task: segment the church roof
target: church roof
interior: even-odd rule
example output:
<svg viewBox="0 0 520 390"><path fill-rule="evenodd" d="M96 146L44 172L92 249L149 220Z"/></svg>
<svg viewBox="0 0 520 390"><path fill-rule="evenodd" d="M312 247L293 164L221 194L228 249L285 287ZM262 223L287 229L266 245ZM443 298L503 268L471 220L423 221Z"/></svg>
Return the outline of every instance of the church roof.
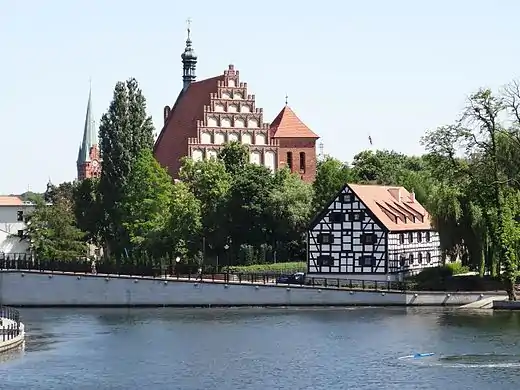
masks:
<svg viewBox="0 0 520 390"><path fill-rule="evenodd" d="M90 160L90 150L93 146L98 144L98 138L97 133L94 122L92 110L91 91L90 89L89 94L86 115L84 127L83 139L79 149L78 154L77 164L80 165Z"/></svg>
<svg viewBox="0 0 520 390"><path fill-rule="evenodd" d="M178 127L195 127L197 120L202 120L204 115L204 106L210 104L210 100L211 94L218 92L218 81L224 81L224 75L214 77L190 83L186 90L181 91L155 143L155 148L170 128L174 131ZM169 127L170 123L175 123L176 127ZM175 138L173 133L167 137Z"/></svg>
<svg viewBox="0 0 520 390"><path fill-rule="evenodd" d="M274 138L309 138L318 139L319 137L302 122L288 105L286 105L272 122L270 127Z"/></svg>

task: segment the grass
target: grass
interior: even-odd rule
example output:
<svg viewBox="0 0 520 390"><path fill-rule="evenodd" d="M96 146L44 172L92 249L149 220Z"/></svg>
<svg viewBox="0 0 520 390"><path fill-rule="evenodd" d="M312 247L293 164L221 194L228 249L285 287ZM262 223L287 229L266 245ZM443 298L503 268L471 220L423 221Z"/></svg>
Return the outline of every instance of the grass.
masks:
<svg viewBox="0 0 520 390"><path fill-rule="evenodd" d="M231 266L229 269L230 272L237 273L290 273L295 272L306 271L306 262L287 262L285 263L263 264L259 264L244 266Z"/></svg>

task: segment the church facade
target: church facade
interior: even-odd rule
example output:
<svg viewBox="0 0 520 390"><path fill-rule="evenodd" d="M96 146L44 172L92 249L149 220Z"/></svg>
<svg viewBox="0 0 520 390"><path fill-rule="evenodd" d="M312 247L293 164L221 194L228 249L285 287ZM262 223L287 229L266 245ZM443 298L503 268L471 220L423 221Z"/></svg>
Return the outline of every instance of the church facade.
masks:
<svg viewBox="0 0 520 390"><path fill-rule="evenodd" d="M265 122L263 108L257 107L255 95L249 92L247 83L242 81L238 70L231 64L221 75L197 81L195 76L197 57L193 49L189 28L185 51L181 56L183 65L183 86L173 106L165 106L163 112L163 127L154 145L154 154L159 163L168 170L172 178L177 178L182 158L187 156L195 160L199 160L215 158L225 143L236 141L249 146L250 162L262 165L274 172L280 168L287 167L306 181L313 182L316 174L316 141L320 138L304 124L287 104L270 124Z"/></svg>

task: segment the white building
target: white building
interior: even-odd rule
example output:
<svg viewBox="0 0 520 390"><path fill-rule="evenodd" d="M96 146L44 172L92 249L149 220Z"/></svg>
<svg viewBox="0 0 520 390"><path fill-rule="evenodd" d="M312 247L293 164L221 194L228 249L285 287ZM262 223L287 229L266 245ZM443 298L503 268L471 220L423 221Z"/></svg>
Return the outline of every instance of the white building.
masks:
<svg viewBox="0 0 520 390"><path fill-rule="evenodd" d="M430 216L423 206L416 201L414 194L401 187L347 184L330 203L312 222L307 233L307 250L308 276L368 280L378 280L391 281L400 280L406 275L417 273L424 268L440 266L441 253L438 233L433 228L430 221Z"/></svg>
<svg viewBox="0 0 520 390"><path fill-rule="evenodd" d="M21 257L29 253L29 243L22 237L27 226L26 224L27 216L34 211L36 204L29 202L25 202L16 196L0 196L0 259L6 258L13 259Z"/></svg>

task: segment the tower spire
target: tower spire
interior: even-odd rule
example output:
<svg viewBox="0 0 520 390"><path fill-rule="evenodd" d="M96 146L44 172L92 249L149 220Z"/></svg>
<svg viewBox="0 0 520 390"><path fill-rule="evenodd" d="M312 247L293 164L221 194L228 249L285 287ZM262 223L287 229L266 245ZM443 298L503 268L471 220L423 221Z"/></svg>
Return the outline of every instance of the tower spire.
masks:
<svg viewBox="0 0 520 390"><path fill-rule="evenodd" d="M90 84L88 101L84 126L83 138L79 150L77 162L78 166L79 166L90 160L90 154L91 148L98 145L98 139L93 117L92 106L92 97L91 78L89 81Z"/></svg>
<svg viewBox="0 0 520 390"><path fill-rule="evenodd" d="M186 22L187 24L187 35L186 46L184 51L181 56L183 65L183 92L187 89L191 83L195 81L196 77L195 72L197 60L197 57L192 47L191 34L191 20L189 17Z"/></svg>

